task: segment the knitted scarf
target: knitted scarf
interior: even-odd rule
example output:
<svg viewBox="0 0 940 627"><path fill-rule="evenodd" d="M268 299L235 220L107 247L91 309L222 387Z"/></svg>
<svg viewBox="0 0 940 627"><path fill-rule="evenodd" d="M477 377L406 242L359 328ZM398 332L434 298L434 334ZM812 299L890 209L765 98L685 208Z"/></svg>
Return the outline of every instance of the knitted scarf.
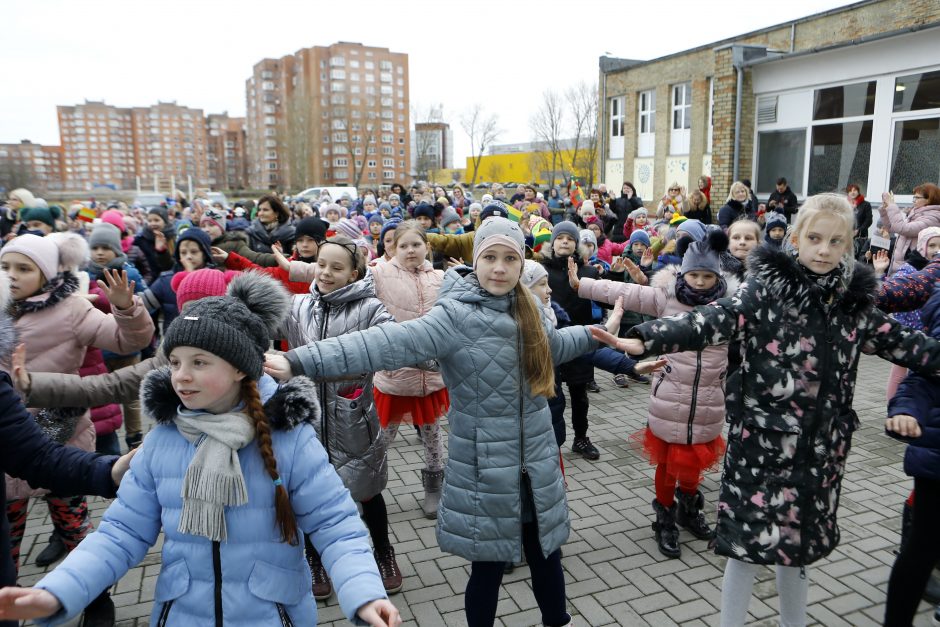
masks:
<svg viewBox="0 0 940 627"><path fill-rule="evenodd" d="M724 296L727 286L725 279L721 275L713 287L705 290L697 290L693 288L685 281L683 275L677 278L675 291L677 300L681 303L693 307L710 303Z"/></svg>
<svg viewBox="0 0 940 627"><path fill-rule="evenodd" d="M242 413L213 414L193 411L180 407L175 422L180 434L197 448L184 477L181 492L183 506L178 527L179 532L206 537L214 541L226 541L227 535L224 508L228 506L239 506L247 503L248 495L237 452L255 438L254 423L250 417Z"/></svg>

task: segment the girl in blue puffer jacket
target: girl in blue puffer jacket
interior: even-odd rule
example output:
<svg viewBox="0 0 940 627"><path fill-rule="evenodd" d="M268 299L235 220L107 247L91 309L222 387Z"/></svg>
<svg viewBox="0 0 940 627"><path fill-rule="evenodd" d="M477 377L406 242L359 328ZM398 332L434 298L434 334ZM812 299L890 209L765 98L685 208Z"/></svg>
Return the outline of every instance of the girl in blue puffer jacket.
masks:
<svg viewBox="0 0 940 627"><path fill-rule="evenodd" d="M157 424L145 440L100 527L33 589L6 589L0 597L0 608L8 618L44 618L39 624L59 624L78 614L97 594L139 563L163 529L162 565L155 589L151 625L316 625L317 612L300 534L310 535L336 585L340 604L348 620L384 627L401 624L397 610L388 601L354 502L331 466L311 424L318 414L315 386L301 377L283 387L263 406L257 387L270 337L287 314L289 296L273 278L250 273L234 279L225 297L208 297L192 303L168 328L161 347L171 366L150 372L141 384L141 404Z"/></svg>

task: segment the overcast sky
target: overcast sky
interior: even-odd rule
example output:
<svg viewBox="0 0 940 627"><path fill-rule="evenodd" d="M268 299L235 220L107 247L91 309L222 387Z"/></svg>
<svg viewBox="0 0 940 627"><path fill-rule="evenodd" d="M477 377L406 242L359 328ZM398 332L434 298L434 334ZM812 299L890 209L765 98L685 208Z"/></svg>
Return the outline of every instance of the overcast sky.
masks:
<svg viewBox="0 0 940 627"><path fill-rule="evenodd" d="M598 58L606 53L623 58L650 59L847 4L845 0L737 0L579 1L533 0L477 0L473 2L340 0L160 0L32 0L4 3L0 55L0 74L4 82L0 104L0 144L26 139L45 144L59 144L56 107L100 99L117 106L147 106L160 101L172 101L212 113L227 111L232 115L245 115L245 83L254 64L264 57L280 57L306 47L351 41L409 54L411 106L441 104L454 132L456 167L469 153L469 142L458 124L461 111L476 101L498 115L503 132L498 143L532 141L529 119L538 107L542 90L549 86L563 87L598 79Z"/></svg>

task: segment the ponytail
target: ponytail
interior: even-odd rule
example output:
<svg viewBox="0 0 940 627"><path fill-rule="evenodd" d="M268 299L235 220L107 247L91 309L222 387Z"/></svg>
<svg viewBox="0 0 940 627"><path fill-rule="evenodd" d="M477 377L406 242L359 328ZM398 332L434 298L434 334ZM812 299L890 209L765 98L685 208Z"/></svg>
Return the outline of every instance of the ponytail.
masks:
<svg viewBox="0 0 940 627"><path fill-rule="evenodd" d="M522 334L522 352L520 356L527 381L533 395L551 398L555 396L554 367L548 338L543 326L541 314L536 304L534 295L520 281L515 288L515 297L514 316Z"/></svg>
<svg viewBox="0 0 940 627"><path fill-rule="evenodd" d="M242 379L241 396L246 406L246 413L253 419L259 447L264 463L265 469L270 477L275 483L275 506L276 522L281 531L282 540L293 545L298 544L298 528L287 491L280 478L272 446L271 430L260 399L256 382L248 378Z"/></svg>

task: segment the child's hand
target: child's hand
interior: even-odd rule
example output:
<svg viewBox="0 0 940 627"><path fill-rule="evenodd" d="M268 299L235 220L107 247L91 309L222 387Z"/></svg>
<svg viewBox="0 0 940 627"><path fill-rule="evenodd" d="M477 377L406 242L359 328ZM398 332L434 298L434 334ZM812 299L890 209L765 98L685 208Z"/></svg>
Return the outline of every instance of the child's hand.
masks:
<svg viewBox="0 0 940 627"><path fill-rule="evenodd" d="M654 259L654 253L651 246L644 252L641 258L640 265L646 268L651 267Z"/></svg>
<svg viewBox="0 0 940 627"><path fill-rule="evenodd" d="M130 308L133 304L133 300L135 281L128 282L127 272L124 270L119 271L105 269L103 273L104 280L97 280L98 285L113 306L122 310Z"/></svg>
<svg viewBox="0 0 940 627"><path fill-rule="evenodd" d="M32 588L7 587L0 590L0 620L26 620L51 616L61 609L61 604L53 594L45 590Z"/></svg>
<svg viewBox="0 0 940 627"><path fill-rule="evenodd" d="M465 265L462 259L458 259L450 257L445 261L445 265L448 270L452 268L461 266Z"/></svg>
<svg viewBox="0 0 940 627"><path fill-rule="evenodd" d="M167 249L167 240L165 234L161 231L154 231L155 243L155 250L158 252L165 252Z"/></svg>
<svg viewBox="0 0 940 627"><path fill-rule="evenodd" d="M635 372L639 374L650 374L658 371L668 363L668 359L663 358L653 361L645 361L637 363L634 368Z"/></svg>
<svg viewBox="0 0 940 627"><path fill-rule="evenodd" d="M645 285L648 283L648 279L644 272L630 259L626 259L624 263L627 271L634 283L641 285Z"/></svg>
<svg viewBox="0 0 940 627"><path fill-rule="evenodd" d="M111 476L112 480L116 486L119 486L123 477L129 469L131 461L140 449L139 445L128 453L118 458L112 467L111 472Z"/></svg>
<svg viewBox="0 0 940 627"><path fill-rule="evenodd" d="M579 288L580 282L577 273L577 265L573 258L574 257L568 257L568 272L569 284L576 292Z"/></svg>
<svg viewBox="0 0 940 627"><path fill-rule="evenodd" d="M876 272L880 275L884 275L890 264L890 259L887 252L882 249L875 254L872 260L873 266Z"/></svg>
<svg viewBox="0 0 940 627"><path fill-rule="evenodd" d="M646 351L643 342L638 339L621 339L603 329L596 327L591 327L590 330L593 337L598 341L631 355L641 355Z"/></svg>
<svg viewBox="0 0 940 627"><path fill-rule="evenodd" d="M281 242L277 240L272 246L272 252L278 265L281 269L290 272L290 261L284 256Z"/></svg>
<svg viewBox="0 0 940 627"><path fill-rule="evenodd" d="M372 627L396 627L402 624L402 620L396 607L387 599L380 599L368 603L364 605L357 610L357 614L359 618L367 623Z"/></svg>
<svg viewBox="0 0 940 627"><path fill-rule="evenodd" d="M619 330L622 317L624 311L623 306L623 297L618 297L615 303L614 308L605 324L605 326L608 332L615 335Z"/></svg>
<svg viewBox="0 0 940 627"><path fill-rule="evenodd" d="M884 205L890 205L895 204L895 200L894 196L892 192L884 192L882 195L882 200Z"/></svg>
<svg viewBox="0 0 940 627"><path fill-rule="evenodd" d="M288 381L293 375L289 361L281 354L277 354L267 353L265 357L264 371L274 378L280 381Z"/></svg>
<svg viewBox="0 0 940 627"><path fill-rule="evenodd" d="M619 256L614 258L611 264L610 269L610 273L621 273L625 272L626 268L623 256L622 258Z"/></svg>
<svg viewBox="0 0 940 627"><path fill-rule="evenodd" d="M885 425L886 430L897 434L903 437L917 438L921 436L922 432L919 423L913 416L902 414L898 414L887 419Z"/></svg>
<svg viewBox="0 0 940 627"><path fill-rule="evenodd" d="M224 265L229 255L227 252L220 248L216 247L211 247L211 253L213 261L218 265Z"/></svg>
<svg viewBox="0 0 940 627"><path fill-rule="evenodd" d="M17 391L24 396L28 396L31 387L31 383L29 373L26 367L26 347L24 343L20 343L13 352L11 360L11 365L14 385Z"/></svg>

